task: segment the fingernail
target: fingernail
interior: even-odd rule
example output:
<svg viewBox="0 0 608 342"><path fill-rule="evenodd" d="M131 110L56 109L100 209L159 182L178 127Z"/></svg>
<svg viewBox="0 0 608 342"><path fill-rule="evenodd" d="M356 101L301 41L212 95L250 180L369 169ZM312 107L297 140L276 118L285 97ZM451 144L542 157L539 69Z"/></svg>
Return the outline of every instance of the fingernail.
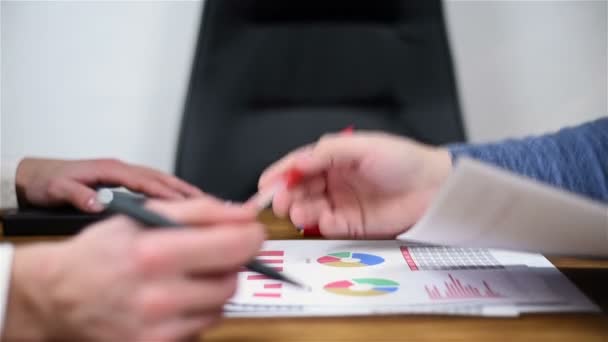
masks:
<svg viewBox="0 0 608 342"><path fill-rule="evenodd" d="M91 197L87 202L87 207L92 210L95 211L99 211L103 210L103 206L97 201L95 197Z"/></svg>

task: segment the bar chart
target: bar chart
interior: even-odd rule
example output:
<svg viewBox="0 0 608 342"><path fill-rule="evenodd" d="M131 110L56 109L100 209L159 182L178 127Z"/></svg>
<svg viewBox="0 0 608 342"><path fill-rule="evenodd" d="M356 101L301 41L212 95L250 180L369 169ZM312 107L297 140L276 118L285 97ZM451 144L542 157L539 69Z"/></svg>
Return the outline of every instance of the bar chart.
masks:
<svg viewBox="0 0 608 342"><path fill-rule="evenodd" d="M448 274L449 280L442 283L443 288L440 290L437 285L425 285L425 290L430 300L462 299L476 299L499 298L503 298L504 296L492 289L487 281L483 280L481 288L473 286L469 284L462 284L460 280L456 278L452 275Z"/></svg>

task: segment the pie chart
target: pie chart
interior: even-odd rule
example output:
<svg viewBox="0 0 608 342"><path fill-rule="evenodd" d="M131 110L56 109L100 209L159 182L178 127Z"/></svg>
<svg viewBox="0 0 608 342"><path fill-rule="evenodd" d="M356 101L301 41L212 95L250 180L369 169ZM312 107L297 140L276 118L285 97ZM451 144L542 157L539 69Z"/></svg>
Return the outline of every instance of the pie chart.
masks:
<svg viewBox="0 0 608 342"><path fill-rule="evenodd" d="M391 280L378 278L356 278L358 279L336 281L325 285L324 289L329 292L334 294L350 296L376 296L389 294L398 290L399 288L399 283Z"/></svg>
<svg viewBox="0 0 608 342"><path fill-rule="evenodd" d="M317 259L319 263L327 266L342 267L360 267L371 266L379 264L385 261L383 258L372 254L351 252L337 252L335 253L331 253Z"/></svg>

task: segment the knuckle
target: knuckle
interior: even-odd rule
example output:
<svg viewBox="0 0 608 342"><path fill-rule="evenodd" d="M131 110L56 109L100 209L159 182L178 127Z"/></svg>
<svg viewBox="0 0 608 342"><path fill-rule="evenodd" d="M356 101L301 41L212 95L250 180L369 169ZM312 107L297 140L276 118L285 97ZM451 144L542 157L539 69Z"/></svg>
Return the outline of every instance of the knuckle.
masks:
<svg viewBox="0 0 608 342"><path fill-rule="evenodd" d="M168 291L164 291L160 289L153 289L149 288L140 291L138 295L136 295L134 314L138 315L141 320L146 321L155 321L167 315L173 306L174 302L174 297Z"/></svg>
<svg viewBox="0 0 608 342"><path fill-rule="evenodd" d="M139 181L136 181L134 182L128 186L130 189L136 192L144 192L145 187L143 183ZM153 192L153 190L155 190L153 186L149 186L148 188L148 192Z"/></svg>
<svg viewBox="0 0 608 342"><path fill-rule="evenodd" d="M164 255L159 248L157 248L145 240L136 243L133 252L133 261L137 274L144 276L151 276L162 271L166 263Z"/></svg>
<svg viewBox="0 0 608 342"><path fill-rule="evenodd" d="M243 236L242 238L236 234L231 232L227 237L223 243L222 249L226 252L227 256L225 260L229 267L236 267L241 264L245 261L245 256L244 249L247 248L247 241Z"/></svg>
<svg viewBox="0 0 608 342"><path fill-rule="evenodd" d="M259 224L254 224L241 228L232 235L227 241L226 251L232 256L235 264L234 267L239 266L248 261L255 255L264 240L264 232L263 227Z"/></svg>
<svg viewBox="0 0 608 342"><path fill-rule="evenodd" d="M60 178L54 178L49 181L47 188L47 193L52 196L54 197L58 197L61 195L64 181Z"/></svg>

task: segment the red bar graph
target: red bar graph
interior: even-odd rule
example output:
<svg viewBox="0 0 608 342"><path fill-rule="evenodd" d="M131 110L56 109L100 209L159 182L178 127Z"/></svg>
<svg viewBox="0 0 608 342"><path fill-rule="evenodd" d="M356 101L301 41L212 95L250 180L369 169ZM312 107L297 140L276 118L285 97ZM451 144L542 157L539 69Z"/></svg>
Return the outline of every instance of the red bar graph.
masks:
<svg viewBox="0 0 608 342"><path fill-rule="evenodd" d="M266 276L252 273L246 276L247 281L255 281L255 285L251 284L255 289L252 295L252 297L272 299L281 298L282 294L282 284ZM280 250L265 250L258 253L259 258L258 261L262 263L267 264L273 269L278 272L283 272L283 268L285 252ZM244 272L248 270L240 270Z"/></svg>
<svg viewBox="0 0 608 342"><path fill-rule="evenodd" d="M456 299L471 299L494 298L502 298L503 296L499 293L493 290L486 281L482 281L483 289L481 289L474 287L469 284L465 285L461 284L460 280L454 277L450 274L448 274L450 280L443 283L444 288L442 293L436 285L425 285L425 290L429 298L433 300Z"/></svg>
<svg viewBox="0 0 608 342"><path fill-rule="evenodd" d="M420 269L419 268L414 260L408 247L406 246L401 246L400 249L402 253L402 255L410 270L414 271L418 271Z"/></svg>
<svg viewBox="0 0 608 342"><path fill-rule="evenodd" d="M247 275L247 280L270 280L273 279L269 277L264 275L257 274Z"/></svg>
<svg viewBox="0 0 608 342"><path fill-rule="evenodd" d="M258 256L262 257L263 256L284 256L284 251L260 251L258 254Z"/></svg>
<svg viewBox="0 0 608 342"><path fill-rule="evenodd" d="M276 298L281 298L281 293L255 293L254 292L253 297L259 297Z"/></svg>

